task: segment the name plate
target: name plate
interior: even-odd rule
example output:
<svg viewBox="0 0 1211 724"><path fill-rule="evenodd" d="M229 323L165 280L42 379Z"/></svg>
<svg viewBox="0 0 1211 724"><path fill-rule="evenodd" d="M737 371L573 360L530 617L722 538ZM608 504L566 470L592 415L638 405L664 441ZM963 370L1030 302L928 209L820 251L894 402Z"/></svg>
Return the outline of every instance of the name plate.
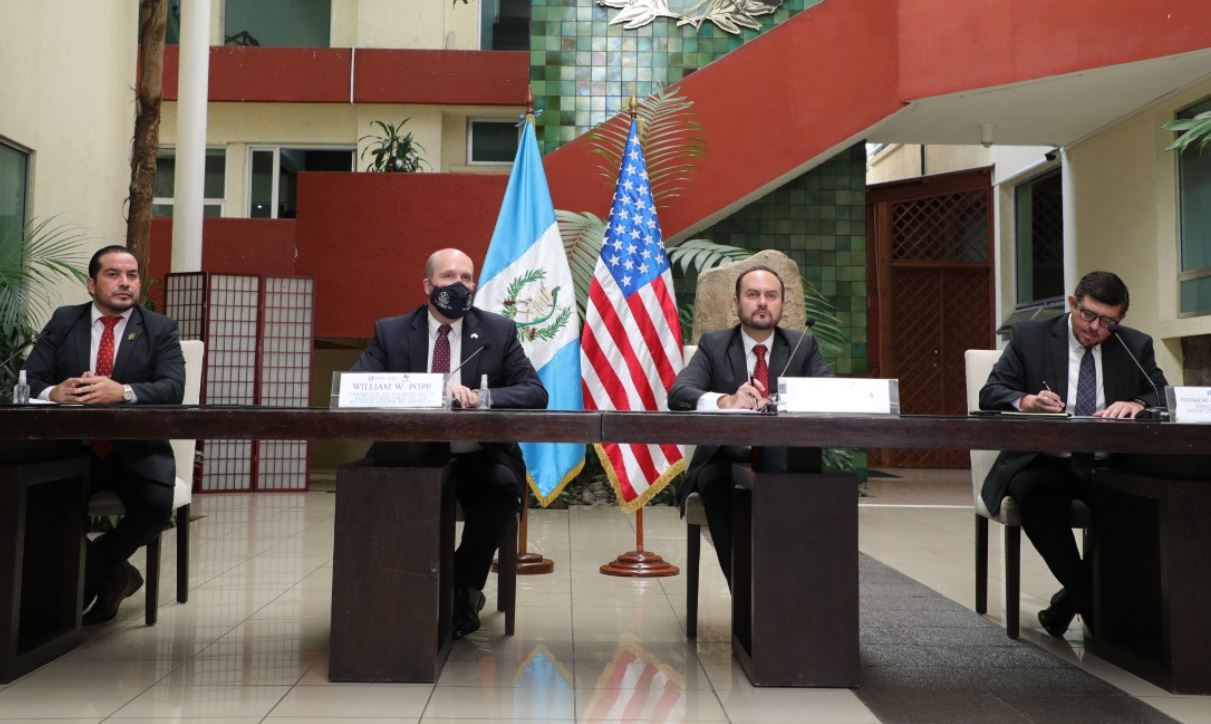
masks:
<svg viewBox="0 0 1211 724"><path fill-rule="evenodd" d="M437 409L443 407L443 380L445 375L438 373L385 373L339 372L333 375L332 407L341 408Z"/></svg>
<svg viewBox="0 0 1211 724"><path fill-rule="evenodd" d="M799 413L848 413L871 414L899 414L900 406L897 379L789 377L780 377L778 381L778 412Z"/></svg>
<svg viewBox="0 0 1211 724"><path fill-rule="evenodd" d="M1168 407L1172 421L1182 423L1202 423L1211 422L1211 387L1167 386L1165 392Z"/></svg>

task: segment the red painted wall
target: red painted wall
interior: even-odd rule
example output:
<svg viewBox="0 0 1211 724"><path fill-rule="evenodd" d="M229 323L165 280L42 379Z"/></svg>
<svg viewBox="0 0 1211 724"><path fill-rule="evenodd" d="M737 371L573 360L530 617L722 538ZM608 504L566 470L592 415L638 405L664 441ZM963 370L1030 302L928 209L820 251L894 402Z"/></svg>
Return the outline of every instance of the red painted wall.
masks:
<svg viewBox="0 0 1211 724"><path fill-rule="evenodd" d="M208 96L210 101L289 102L303 103L324 102L348 103L350 95L350 72L352 53L350 49L337 48L226 47L210 47ZM166 46L163 79L163 96L165 100L176 100L178 91L179 46Z"/></svg>
<svg viewBox="0 0 1211 724"><path fill-rule="evenodd" d="M246 219L234 218L209 218L203 220L203 270L216 273L254 273L270 275L291 275L296 273L294 265L296 225L295 220ZM171 267L172 231L172 218L155 218L152 223L149 278L155 280L149 295L159 310L163 310L165 278Z"/></svg>
<svg viewBox="0 0 1211 724"><path fill-rule="evenodd" d="M463 51L358 49L356 53L354 93L356 102L467 105L525 105L529 74L529 53L522 51Z"/></svg>
<svg viewBox="0 0 1211 724"><path fill-rule="evenodd" d="M670 237L881 120L901 107L896 86L897 41L894 22L897 0L862 0L855 2L825 2L799 14L750 43L699 70L676 85L695 102L694 110L705 128L709 157L699 162L694 183L659 216L665 237ZM556 207L576 211L590 210L605 216L613 190L599 180L587 138L583 137L545 156L544 163Z"/></svg>
<svg viewBox="0 0 1211 724"><path fill-rule="evenodd" d="M442 174L300 173L296 235L297 248L296 273L316 277L316 337L365 338L372 336L375 319L409 311L425 301L421 285L424 261L435 249L451 246L463 249L480 265L492 234L507 182L504 175Z"/></svg>
<svg viewBox="0 0 1211 724"><path fill-rule="evenodd" d="M899 0L900 68L900 97L915 99L1021 81L1181 53L1211 47L1211 6L1204 0L960 0Z"/></svg>
<svg viewBox="0 0 1211 724"><path fill-rule="evenodd" d="M386 49L241 47L210 47L208 95L212 102L237 102L350 103L351 71L355 102L467 105L524 105L529 75L528 53L519 51L466 51ZM179 46L166 46L163 79L164 100L178 99Z"/></svg>

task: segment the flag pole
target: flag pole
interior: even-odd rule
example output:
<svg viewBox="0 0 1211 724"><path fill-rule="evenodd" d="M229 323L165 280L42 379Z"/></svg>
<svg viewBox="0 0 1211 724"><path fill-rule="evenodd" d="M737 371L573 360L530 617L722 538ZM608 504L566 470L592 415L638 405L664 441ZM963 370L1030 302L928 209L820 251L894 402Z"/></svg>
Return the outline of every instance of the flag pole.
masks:
<svg viewBox="0 0 1211 724"><path fill-rule="evenodd" d="M659 554L644 551L644 509L641 505L636 511L636 546L634 550L619 555L614 561L602 565L599 570L603 574L622 577L666 577L679 574L679 568L663 559ZM632 124L637 120L638 103L636 97L632 95L629 100L629 114Z"/></svg>
<svg viewBox="0 0 1211 724"><path fill-rule="evenodd" d="M541 553L528 551L528 525L529 491L523 480L523 492L518 529L518 547L517 570L518 575L533 575L548 574L554 572L554 562L550 559L545 558ZM525 123L535 124L536 120L532 86L527 85L527 89ZM493 572L498 569L498 561L494 561L492 565Z"/></svg>

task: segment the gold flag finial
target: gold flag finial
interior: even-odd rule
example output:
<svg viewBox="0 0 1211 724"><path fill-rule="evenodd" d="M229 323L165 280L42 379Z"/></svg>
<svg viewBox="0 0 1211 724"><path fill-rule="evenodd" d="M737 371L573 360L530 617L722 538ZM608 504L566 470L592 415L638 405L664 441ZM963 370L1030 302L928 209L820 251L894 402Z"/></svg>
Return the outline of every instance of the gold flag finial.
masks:
<svg viewBox="0 0 1211 724"><path fill-rule="evenodd" d="M527 91L526 104L527 108L526 112L527 116L534 116L534 98L532 89L532 85L527 85Z"/></svg>
<svg viewBox="0 0 1211 724"><path fill-rule="evenodd" d="M638 103L635 95L631 95L628 104L630 117L633 119L637 116Z"/></svg>

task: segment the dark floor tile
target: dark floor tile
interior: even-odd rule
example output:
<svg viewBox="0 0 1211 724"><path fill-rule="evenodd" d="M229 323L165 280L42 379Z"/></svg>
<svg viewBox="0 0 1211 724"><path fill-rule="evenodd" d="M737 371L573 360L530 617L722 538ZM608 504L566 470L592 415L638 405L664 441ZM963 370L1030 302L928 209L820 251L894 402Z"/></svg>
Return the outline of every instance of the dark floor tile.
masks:
<svg viewBox="0 0 1211 724"><path fill-rule="evenodd" d="M1087 696L1040 696L1024 693L1016 696L998 695L1006 704L1032 721L1040 723L1062 722L1066 724L1146 724L1175 722L1171 718L1138 700L1129 697Z"/></svg>
<svg viewBox="0 0 1211 724"><path fill-rule="evenodd" d="M997 698L989 694L973 692L951 692L898 690L894 691L866 691L859 689L857 693L862 701L881 722L896 724L1007 724L1018 722L1024 724L1029 721Z"/></svg>
<svg viewBox="0 0 1211 724"><path fill-rule="evenodd" d="M1022 643L1014 647L986 646L923 646L950 666L983 669L1065 669L1071 667L1066 662L1027 643Z"/></svg>

